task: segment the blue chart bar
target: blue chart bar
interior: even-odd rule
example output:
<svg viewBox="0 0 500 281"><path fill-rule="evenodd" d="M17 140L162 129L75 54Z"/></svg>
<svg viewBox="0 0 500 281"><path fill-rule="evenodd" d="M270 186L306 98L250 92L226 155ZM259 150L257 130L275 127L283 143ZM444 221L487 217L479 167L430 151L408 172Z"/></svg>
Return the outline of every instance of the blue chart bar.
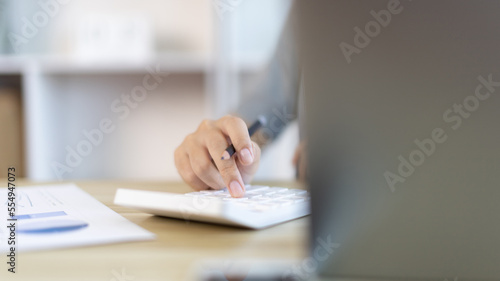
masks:
<svg viewBox="0 0 500 281"><path fill-rule="evenodd" d="M47 212L43 213L29 214L19 215L11 217L13 219L19 219L17 220L28 219L41 218L50 217L63 216L68 215L63 211L57 211L55 212Z"/></svg>

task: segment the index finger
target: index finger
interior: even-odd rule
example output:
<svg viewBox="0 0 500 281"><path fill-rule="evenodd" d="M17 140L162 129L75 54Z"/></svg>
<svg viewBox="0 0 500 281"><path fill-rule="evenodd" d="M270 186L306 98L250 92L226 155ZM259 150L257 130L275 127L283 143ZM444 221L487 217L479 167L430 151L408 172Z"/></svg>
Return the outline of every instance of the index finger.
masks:
<svg viewBox="0 0 500 281"><path fill-rule="evenodd" d="M237 165L234 158L230 158L226 160L222 160L220 157L221 153L225 150L227 146L227 142L223 134L219 132L214 134L208 138L206 138L206 146L226 186L233 197L242 197L244 194L244 186L242 178Z"/></svg>
<svg viewBox="0 0 500 281"><path fill-rule="evenodd" d="M224 135L229 137L235 149L238 154L240 161L243 165L249 165L253 163L254 159L254 153L253 148L247 126L243 120L239 118L232 116L227 116L219 119L219 127ZM227 159L229 155L227 152L222 152L222 158Z"/></svg>

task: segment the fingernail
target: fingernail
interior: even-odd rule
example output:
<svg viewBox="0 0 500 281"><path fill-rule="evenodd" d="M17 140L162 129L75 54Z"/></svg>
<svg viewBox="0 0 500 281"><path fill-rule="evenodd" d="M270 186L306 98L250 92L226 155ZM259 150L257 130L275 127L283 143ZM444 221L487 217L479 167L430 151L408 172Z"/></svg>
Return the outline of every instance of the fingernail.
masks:
<svg viewBox="0 0 500 281"><path fill-rule="evenodd" d="M253 161L253 157L249 149L246 148L240 151L240 155L241 159L244 164L251 164Z"/></svg>
<svg viewBox="0 0 500 281"><path fill-rule="evenodd" d="M229 190L232 196L235 197L241 197L244 195L244 191L242 187L239 183L238 181L232 181L229 186Z"/></svg>

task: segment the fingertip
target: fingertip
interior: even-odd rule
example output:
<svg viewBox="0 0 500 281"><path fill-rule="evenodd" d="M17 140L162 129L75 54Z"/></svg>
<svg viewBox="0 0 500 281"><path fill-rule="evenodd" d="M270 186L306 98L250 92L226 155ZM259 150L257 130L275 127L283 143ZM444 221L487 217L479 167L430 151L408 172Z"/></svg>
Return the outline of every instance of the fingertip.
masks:
<svg viewBox="0 0 500 281"><path fill-rule="evenodd" d="M235 181L237 180L233 181L229 184L228 188L231 195L231 196L236 198L243 197L245 193L244 187L237 181Z"/></svg>

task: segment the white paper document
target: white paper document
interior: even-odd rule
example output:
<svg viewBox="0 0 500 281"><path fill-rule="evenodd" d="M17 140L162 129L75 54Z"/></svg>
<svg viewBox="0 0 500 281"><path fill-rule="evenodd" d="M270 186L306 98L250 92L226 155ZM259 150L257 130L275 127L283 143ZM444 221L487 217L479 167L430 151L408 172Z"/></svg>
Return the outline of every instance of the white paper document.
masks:
<svg viewBox="0 0 500 281"><path fill-rule="evenodd" d="M132 223L107 207L73 184L63 184L59 185L28 187L19 187L15 189L15 216L11 217L8 211L10 201L7 188L0 188L0 252L4 253L9 251L14 239L16 250L21 252L28 251L82 246L154 239L155 235Z"/></svg>

